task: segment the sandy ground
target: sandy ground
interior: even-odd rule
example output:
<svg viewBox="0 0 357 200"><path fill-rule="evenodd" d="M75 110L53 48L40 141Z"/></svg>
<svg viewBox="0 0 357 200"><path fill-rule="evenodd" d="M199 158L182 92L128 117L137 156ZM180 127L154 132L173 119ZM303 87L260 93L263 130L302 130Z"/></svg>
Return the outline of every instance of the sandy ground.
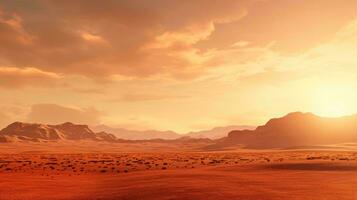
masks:
<svg viewBox="0 0 357 200"><path fill-rule="evenodd" d="M0 154L9 153L51 153L103 153L101 152L110 153L133 152L152 152L173 151L177 152L188 151L201 151L203 147L204 147L210 144L206 142L186 143L188 142L174 143L153 142L147 141L147 142L119 143L99 142L87 141L66 141L64 142L50 142L46 143L34 142L3 143L0 143Z"/></svg>
<svg viewBox="0 0 357 200"><path fill-rule="evenodd" d="M6 154L0 154L0 199L126 199L266 199L357 199L357 153L353 152L331 151L273 151L271 152L198 152L134 153L79 153L75 154L61 153L52 154L36 153Z"/></svg>

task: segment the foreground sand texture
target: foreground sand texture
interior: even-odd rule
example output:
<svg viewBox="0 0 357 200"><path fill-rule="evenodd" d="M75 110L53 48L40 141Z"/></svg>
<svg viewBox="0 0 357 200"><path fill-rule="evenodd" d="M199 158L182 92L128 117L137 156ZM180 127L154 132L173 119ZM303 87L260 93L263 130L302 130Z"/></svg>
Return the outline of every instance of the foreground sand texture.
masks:
<svg viewBox="0 0 357 200"><path fill-rule="evenodd" d="M64 153L34 153L0 154L0 199L142 199L357 199L357 153L349 151L314 151L260 151L228 152L174 152L160 153L156 152L148 153L76 153L72 154Z"/></svg>

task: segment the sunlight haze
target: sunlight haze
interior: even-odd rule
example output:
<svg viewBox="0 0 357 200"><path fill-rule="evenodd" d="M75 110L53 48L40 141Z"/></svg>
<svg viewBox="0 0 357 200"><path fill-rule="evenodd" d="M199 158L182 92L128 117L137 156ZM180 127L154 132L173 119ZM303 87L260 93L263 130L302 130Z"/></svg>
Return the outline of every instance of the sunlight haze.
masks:
<svg viewBox="0 0 357 200"><path fill-rule="evenodd" d="M12 121L47 123L61 123L67 121L92 125L103 124L129 129L142 130L151 129L176 131L180 133L229 125L261 125L271 118L295 111L312 112L319 115L333 117L357 113L356 77L357 73L357 1L343 1L307 0L301 1L271 0L233 1L195 1L189 4L178 1L119 1L73 1L70 6L64 1L16 1L0 0L0 109L0 126L4 127ZM48 114L55 112L56 116Z"/></svg>

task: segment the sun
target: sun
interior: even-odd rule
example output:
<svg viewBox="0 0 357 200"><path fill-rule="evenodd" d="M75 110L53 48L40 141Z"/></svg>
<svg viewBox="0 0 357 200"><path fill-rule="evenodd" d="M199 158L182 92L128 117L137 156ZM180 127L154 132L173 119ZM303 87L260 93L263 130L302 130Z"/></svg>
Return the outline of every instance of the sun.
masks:
<svg viewBox="0 0 357 200"><path fill-rule="evenodd" d="M355 110L357 96L353 88L349 86L343 85L325 85L323 86L319 86L315 91L313 96L314 106L315 113L321 116L330 117L338 117L353 114Z"/></svg>

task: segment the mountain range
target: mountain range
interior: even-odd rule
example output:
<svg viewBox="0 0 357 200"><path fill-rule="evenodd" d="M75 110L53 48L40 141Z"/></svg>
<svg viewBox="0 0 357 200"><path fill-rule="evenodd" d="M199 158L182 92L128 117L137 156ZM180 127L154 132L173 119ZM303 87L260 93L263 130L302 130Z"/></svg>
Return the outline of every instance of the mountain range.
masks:
<svg viewBox="0 0 357 200"><path fill-rule="evenodd" d="M0 131L0 142L28 141L38 142L43 141L73 140L84 140L105 141L112 142L116 141L116 137L113 135L108 133L102 132L95 133L86 125L78 125L68 122L62 124L56 125L33 124L29 123L15 122L5 128Z"/></svg>
<svg viewBox="0 0 357 200"><path fill-rule="evenodd" d="M294 112L282 117L270 119L267 123L254 129L248 126L242 131L243 126L218 127L207 131L193 132L184 135L180 135L174 132L168 131L131 131L123 129L111 129L103 126L93 130L86 125L77 125L69 122L57 125L32 124L26 123L16 122L9 125L0 131L0 142L29 141L39 142L44 141L79 140L103 141L110 142L133 143L149 142L156 143L173 143L183 145L190 143L207 143L207 148L216 149L223 149L229 147L240 147L260 149L275 148L283 148L307 146L315 146L346 143L357 143L357 115L348 116L336 118L321 117L310 113ZM221 135L226 136L218 139ZM238 128L240 130L231 130Z"/></svg>
<svg viewBox="0 0 357 200"><path fill-rule="evenodd" d="M104 125L94 126L90 127L93 131L98 132L105 132L110 133L114 135L118 138L128 140L146 140L159 139L172 140L177 139L183 137L197 138L220 139L218 138L226 137L230 131L235 130L247 130L245 129L251 130L255 128L254 126L234 126L216 127L212 129L186 133L187 134L180 134L173 131L169 131L147 130L142 131L134 130L130 130L122 128L115 128Z"/></svg>
<svg viewBox="0 0 357 200"><path fill-rule="evenodd" d="M52 125L32 123L15 122L0 131L0 142L30 141L35 142L54 141L77 140L90 140L95 141L118 142L126 142L128 143L150 141L148 142L170 143L175 142L179 143L190 142L207 142L212 140L209 138L217 138L227 136L228 132L232 130L246 127L248 126L237 126L221 127L210 130L188 133L190 134L181 135L172 131L158 131L154 130L138 131L119 128L113 128L103 125L92 127L85 125L79 125L68 122L56 125Z"/></svg>

